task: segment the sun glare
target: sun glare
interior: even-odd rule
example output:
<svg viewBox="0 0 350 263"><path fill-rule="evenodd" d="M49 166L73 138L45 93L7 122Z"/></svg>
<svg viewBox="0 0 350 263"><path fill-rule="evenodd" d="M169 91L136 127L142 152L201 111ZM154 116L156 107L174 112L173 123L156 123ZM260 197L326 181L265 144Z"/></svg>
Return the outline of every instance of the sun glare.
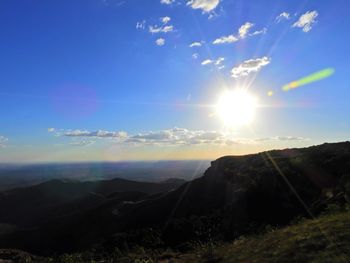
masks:
<svg viewBox="0 0 350 263"><path fill-rule="evenodd" d="M240 89L234 90L228 90L223 93L220 97L218 102L216 106L216 113L222 120L226 126L234 127L248 124L252 122L254 118L256 106L256 98L248 93L246 90Z"/></svg>

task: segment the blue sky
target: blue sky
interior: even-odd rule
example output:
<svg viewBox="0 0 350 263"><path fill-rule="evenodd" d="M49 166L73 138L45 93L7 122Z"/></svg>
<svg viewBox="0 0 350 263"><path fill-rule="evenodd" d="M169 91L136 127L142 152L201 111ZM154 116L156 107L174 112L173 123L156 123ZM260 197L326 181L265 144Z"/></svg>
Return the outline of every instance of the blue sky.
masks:
<svg viewBox="0 0 350 263"><path fill-rule="evenodd" d="M34 1L0 0L0 162L23 162L162 159L212 159L227 154L241 154L274 148L297 147L349 139L350 88L348 78L350 73L349 36L350 18L348 14L350 3L345 0L323 1L249 0L174 0L88 0ZM215 113L215 105L224 90L243 88L259 100L254 119L249 125L239 127L226 127ZM281 86L327 68L332 68L336 72L328 78L285 92L281 91ZM273 90L273 96L266 95Z"/></svg>

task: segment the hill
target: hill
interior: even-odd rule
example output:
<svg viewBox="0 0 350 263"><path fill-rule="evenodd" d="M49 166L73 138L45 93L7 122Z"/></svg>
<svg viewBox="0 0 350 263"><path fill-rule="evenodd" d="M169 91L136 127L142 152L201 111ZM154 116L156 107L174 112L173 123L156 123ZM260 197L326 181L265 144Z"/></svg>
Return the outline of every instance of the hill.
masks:
<svg viewBox="0 0 350 263"><path fill-rule="evenodd" d="M257 231L267 225L276 226L286 225L296 216L315 217L331 204L343 206L348 202L350 189L350 142L325 144L308 148L277 150L242 156L226 156L213 161L202 177L186 183L173 190L160 193L149 192L148 196L138 197L128 193L127 198L115 196L76 213L58 215L38 224L33 228L20 227L15 231L0 238L0 245L15 248L19 248L42 254L50 254L89 249L93 246L103 247L106 251L112 251L115 247L122 248L140 246L147 248L170 247L184 251L188 248L188 243L195 241L205 242L209 239L226 242ZM12 224L15 220L2 223ZM116 190L108 185L107 189Z"/></svg>
<svg viewBox="0 0 350 263"><path fill-rule="evenodd" d="M159 183L139 182L116 178L117 179L86 182L82 182L69 180L52 180L33 186L14 189L0 193L0 222L13 224L19 226L33 227L47 221L51 218L65 215L92 208L102 204L108 200L123 201L136 201L149 195L165 192L176 188L186 181L179 179Z"/></svg>
<svg viewBox="0 0 350 263"><path fill-rule="evenodd" d="M22 187L26 187L55 179L65 180L86 181L91 181L110 180L114 178L120 178L134 181L145 182L159 182L174 178L190 180L201 175L210 164L210 162L205 160L191 161L175 161L170 161L144 162L140 161L126 162L97 162L75 163L19 164L0 164L0 192Z"/></svg>

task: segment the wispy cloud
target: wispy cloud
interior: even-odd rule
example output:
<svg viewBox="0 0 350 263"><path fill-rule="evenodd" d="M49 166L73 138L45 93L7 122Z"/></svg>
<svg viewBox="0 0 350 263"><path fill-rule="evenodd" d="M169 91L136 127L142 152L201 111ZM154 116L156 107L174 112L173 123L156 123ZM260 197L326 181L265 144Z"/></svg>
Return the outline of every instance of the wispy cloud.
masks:
<svg viewBox="0 0 350 263"><path fill-rule="evenodd" d="M160 18L160 19L163 24L166 24L171 21L171 18L167 16L163 17Z"/></svg>
<svg viewBox="0 0 350 263"><path fill-rule="evenodd" d="M205 59L207 60L203 60L201 63L201 65L208 65L213 63L213 60L209 59Z"/></svg>
<svg viewBox="0 0 350 263"><path fill-rule="evenodd" d="M160 2L161 4L170 5L176 2L176 0L160 0Z"/></svg>
<svg viewBox="0 0 350 263"><path fill-rule="evenodd" d="M303 32L309 32L312 28L313 24L317 22L316 19L317 16L318 18L318 12L316 11L308 11L299 17L298 21L294 23L292 27L295 27L302 28Z"/></svg>
<svg viewBox="0 0 350 263"><path fill-rule="evenodd" d="M254 27L254 24L249 22L247 22L240 26L236 35L233 34L225 36L220 37L216 39L211 43L215 45L222 44L227 44L236 42L247 37L248 36L252 36L261 34L265 34L267 32L267 28L264 28L260 30L258 30L252 33L249 33L252 27Z"/></svg>
<svg viewBox="0 0 350 263"><path fill-rule="evenodd" d="M260 30L254 31L253 33L249 34L249 36L253 36L261 34L265 34L267 32L267 28L266 27Z"/></svg>
<svg viewBox="0 0 350 263"><path fill-rule="evenodd" d="M194 42L190 44L189 47L192 47L190 48L195 47L201 47L202 46L202 42Z"/></svg>
<svg viewBox="0 0 350 263"><path fill-rule="evenodd" d="M95 143L95 141L89 140L84 140L80 141L73 141L68 144L72 146L77 146L81 147L85 146L89 146Z"/></svg>
<svg viewBox="0 0 350 263"><path fill-rule="evenodd" d="M164 38L160 38L155 41L156 45L161 46L163 46L165 43L165 39Z"/></svg>
<svg viewBox="0 0 350 263"><path fill-rule="evenodd" d="M241 39L245 38L250 30L254 25L253 23L247 22L241 26L238 31L239 36Z"/></svg>
<svg viewBox="0 0 350 263"><path fill-rule="evenodd" d="M201 63L201 65L205 66L208 65L213 64L217 66L221 66L221 69L224 68L221 65L222 63L225 59L224 57L220 57L214 60L210 59L203 60Z"/></svg>
<svg viewBox="0 0 350 263"><path fill-rule="evenodd" d="M267 141L302 141L307 139L302 137L290 136L280 136L260 138L234 138L235 136L231 133L216 131L195 130L191 130L184 128L175 127L175 128L139 133L133 135L129 135L124 132L109 132L98 130L100 131L93 132L77 130L62 133L60 136L64 136L73 137L73 141L69 144L75 146L87 146L97 142L90 139L83 139L92 137L105 138L116 138L115 143L138 145L157 145L170 146L193 145L218 145L247 144L252 144L261 143ZM78 140L77 138L82 138L82 140Z"/></svg>
<svg viewBox="0 0 350 263"><path fill-rule="evenodd" d="M212 11L219 5L220 1L221 0L191 0L187 2L187 5L194 9L201 9L204 13L208 13Z"/></svg>
<svg viewBox="0 0 350 263"><path fill-rule="evenodd" d="M0 136L0 148L6 147L6 144L8 140L9 139L3 136Z"/></svg>
<svg viewBox="0 0 350 263"><path fill-rule="evenodd" d="M197 59L199 56L199 54L197 53L193 53L192 56L193 59Z"/></svg>
<svg viewBox="0 0 350 263"><path fill-rule="evenodd" d="M166 33L171 32L174 30L174 26L169 24L169 23L171 20L172 19L168 16L163 16L165 17L160 17L159 19L161 23L161 25L149 25L148 27L148 31L153 34L160 33ZM146 27L146 21L144 20L140 22L137 22L136 27L138 29L145 29Z"/></svg>
<svg viewBox="0 0 350 263"><path fill-rule="evenodd" d="M261 68L269 64L271 60L271 59L265 56L260 58L255 59L251 59L247 60L231 69L231 73L233 78L238 78L240 77L249 75L250 73L259 71Z"/></svg>
<svg viewBox="0 0 350 263"><path fill-rule="evenodd" d="M144 21L137 22L136 25L136 29L139 29L144 30L146 26L146 20L142 20Z"/></svg>
<svg viewBox="0 0 350 263"><path fill-rule="evenodd" d="M257 142L272 141L304 141L308 140L308 138L295 136L273 136L275 137L271 137L257 138L253 140Z"/></svg>
<svg viewBox="0 0 350 263"><path fill-rule="evenodd" d="M63 133L59 132L58 131L58 135L68 137L87 137L106 138L117 138L122 139L127 137L127 133L123 131L112 131L114 132L109 131L99 130L95 131L77 130L72 130L68 131L64 131Z"/></svg>
<svg viewBox="0 0 350 263"><path fill-rule="evenodd" d="M182 145L189 145L210 144L214 144L223 145L227 144L238 143L238 141L229 138L224 134L220 132L214 131L193 130L189 130L184 128L172 128L174 129L164 130L153 132L142 133L129 137L125 142L138 144L157 145L167 145L171 146Z"/></svg>
<svg viewBox="0 0 350 263"><path fill-rule="evenodd" d="M173 31L174 27L171 25L164 26L160 26L154 25L156 26L149 26L149 32L153 34L156 33L167 33Z"/></svg>
<svg viewBox="0 0 350 263"><path fill-rule="evenodd" d="M214 40L213 43L213 44L217 45L215 44L220 44L233 43L239 40L239 38L238 38L233 35L229 35L227 36L223 36Z"/></svg>
<svg viewBox="0 0 350 263"><path fill-rule="evenodd" d="M282 12L282 13L278 15L275 19L276 23L278 23L284 20L289 20L290 18L290 14L286 12Z"/></svg>
<svg viewBox="0 0 350 263"><path fill-rule="evenodd" d="M224 57L220 57L214 62L215 65L219 65L226 59Z"/></svg>
<svg viewBox="0 0 350 263"><path fill-rule="evenodd" d="M308 140L308 139L303 137L289 136L277 136L272 138L273 140L286 141L301 141Z"/></svg>

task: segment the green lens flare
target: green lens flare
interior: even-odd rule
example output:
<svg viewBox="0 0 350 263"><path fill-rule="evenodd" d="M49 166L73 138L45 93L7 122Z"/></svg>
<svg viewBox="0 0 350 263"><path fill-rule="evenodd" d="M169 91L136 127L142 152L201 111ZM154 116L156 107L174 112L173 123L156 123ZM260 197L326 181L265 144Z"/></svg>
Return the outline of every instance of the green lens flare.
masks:
<svg viewBox="0 0 350 263"><path fill-rule="evenodd" d="M312 74L308 76L298 80L285 85L282 88L283 91L288 91L313 82L321 80L330 76L333 74L334 74L335 70L332 68L329 68L322 70Z"/></svg>

